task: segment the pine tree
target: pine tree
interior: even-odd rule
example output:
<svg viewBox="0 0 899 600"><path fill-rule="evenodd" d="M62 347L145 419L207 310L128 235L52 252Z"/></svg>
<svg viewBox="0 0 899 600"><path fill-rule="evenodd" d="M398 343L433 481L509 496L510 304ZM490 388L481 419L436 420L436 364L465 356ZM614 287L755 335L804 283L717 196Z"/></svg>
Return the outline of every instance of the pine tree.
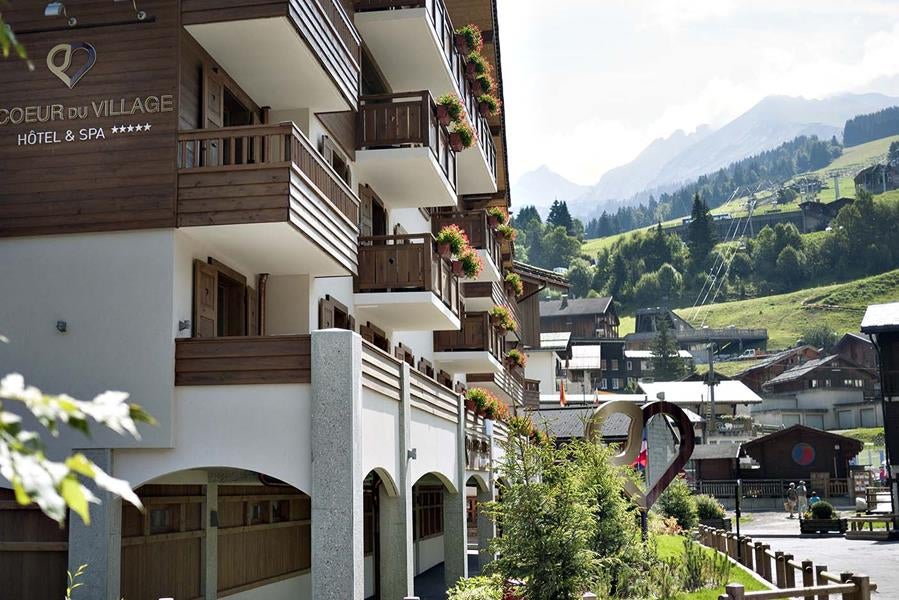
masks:
<svg viewBox="0 0 899 600"><path fill-rule="evenodd" d="M656 319L657 334L652 344L652 354L651 363L653 367L653 376L656 381L673 381L681 379L687 373L684 364L679 355L679 351L675 337L671 332L667 316Z"/></svg>
<svg viewBox="0 0 899 600"><path fill-rule="evenodd" d="M547 220L547 224L564 227L566 231L569 235L574 235L573 226L573 222L568 209L566 202L555 200L552 205Z"/></svg>
<svg viewBox="0 0 899 600"><path fill-rule="evenodd" d="M715 234L713 221L708 207L697 192L694 196L688 234L688 244L693 262L697 268L705 263L715 243Z"/></svg>

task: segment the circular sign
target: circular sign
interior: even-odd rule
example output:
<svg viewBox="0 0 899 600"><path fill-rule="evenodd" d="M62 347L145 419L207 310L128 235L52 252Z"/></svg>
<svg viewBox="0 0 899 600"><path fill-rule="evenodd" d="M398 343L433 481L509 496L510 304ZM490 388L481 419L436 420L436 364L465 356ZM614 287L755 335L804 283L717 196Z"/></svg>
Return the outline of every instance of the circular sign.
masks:
<svg viewBox="0 0 899 600"><path fill-rule="evenodd" d="M795 445L792 450L792 458L795 463L801 466L809 466L814 462L816 454L815 449L809 444L805 442L800 442Z"/></svg>

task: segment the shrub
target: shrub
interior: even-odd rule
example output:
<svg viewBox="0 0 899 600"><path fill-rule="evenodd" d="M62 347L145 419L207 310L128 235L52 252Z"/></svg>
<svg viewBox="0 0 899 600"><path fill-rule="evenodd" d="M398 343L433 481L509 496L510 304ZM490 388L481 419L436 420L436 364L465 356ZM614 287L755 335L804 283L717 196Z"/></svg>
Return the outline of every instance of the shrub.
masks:
<svg viewBox="0 0 899 600"><path fill-rule="evenodd" d="M810 514L811 518L816 519L833 519L837 518L837 514L833 506L829 502L821 500L811 506L807 514Z"/></svg>
<svg viewBox="0 0 899 600"><path fill-rule="evenodd" d="M438 244L448 243L453 254L459 257L468 246L469 242L466 233L457 225L453 224L442 228L435 237Z"/></svg>
<svg viewBox="0 0 899 600"><path fill-rule="evenodd" d="M507 284L511 287L517 297L523 293L523 283L520 276L516 273L510 272L506 274L504 279L506 284Z"/></svg>
<svg viewBox="0 0 899 600"><path fill-rule="evenodd" d="M685 529L691 529L698 524L697 507L696 501L683 476L679 475L661 495L658 500L657 504L663 515L676 518L680 526Z"/></svg>
<svg viewBox="0 0 899 600"><path fill-rule="evenodd" d="M458 121L463 114L464 106L462 102L456 94L446 94L439 97L436 102L439 105L446 107L447 111L452 121Z"/></svg>
<svg viewBox="0 0 899 600"><path fill-rule="evenodd" d="M491 207L487 209L487 215L493 217L497 219L498 224L502 224L506 223L507 219L507 214L501 208L497 207Z"/></svg>
<svg viewBox="0 0 899 600"><path fill-rule="evenodd" d="M535 430L533 422L529 417L523 416L513 416L508 421L509 435L517 435L526 437L530 437Z"/></svg>
<svg viewBox="0 0 899 600"><path fill-rule="evenodd" d="M451 134L457 134L461 141L463 149L471 147L475 139L475 132L467 122L463 121L455 121L450 125L449 130Z"/></svg>
<svg viewBox="0 0 899 600"><path fill-rule="evenodd" d="M466 278L473 279L477 277L483 269L484 265L477 251L469 247L464 249L459 257L462 264L463 272Z"/></svg>
<svg viewBox="0 0 899 600"><path fill-rule="evenodd" d="M478 75L484 74L489 72L489 65L485 59L481 56L479 52L472 50L467 57L468 62L474 65L475 73Z"/></svg>
<svg viewBox="0 0 899 600"><path fill-rule="evenodd" d="M455 34L462 36L468 49L472 51L480 52L483 46L483 41L481 32L478 26L474 24L469 24L455 30Z"/></svg>
<svg viewBox="0 0 899 600"><path fill-rule="evenodd" d="M502 580L497 576L480 576L478 577L464 578L459 580L451 589L447 590L447 600L503 600Z"/></svg>
<svg viewBox="0 0 899 600"><path fill-rule="evenodd" d="M725 517L725 510L721 503L714 497L706 494L695 495L695 501L699 520L712 519L721 519Z"/></svg>
<svg viewBox="0 0 899 600"><path fill-rule="evenodd" d="M491 94L486 93L478 96L478 102L487 105L488 111L490 115L495 115L498 111L500 106L500 102L498 98Z"/></svg>

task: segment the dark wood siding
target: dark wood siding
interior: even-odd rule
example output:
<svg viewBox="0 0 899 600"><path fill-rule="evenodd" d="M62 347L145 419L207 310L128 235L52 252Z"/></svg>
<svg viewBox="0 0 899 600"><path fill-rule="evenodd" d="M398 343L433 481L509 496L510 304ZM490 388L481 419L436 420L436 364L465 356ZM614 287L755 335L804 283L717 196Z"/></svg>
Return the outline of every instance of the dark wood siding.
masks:
<svg viewBox="0 0 899 600"><path fill-rule="evenodd" d="M540 337L541 329L539 313L539 296L536 294L523 300L519 300L517 304L520 317L521 338L524 346L535 348L540 346Z"/></svg>
<svg viewBox="0 0 899 600"><path fill-rule="evenodd" d="M175 385L210 385L284 383L311 383L311 338L307 335L256 337L245 336L222 338L197 338L176 340Z"/></svg>
<svg viewBox="0 0 899 600"><path fill-rule="evenodd" d="M17 107L62 105L64 120L0 125L0 233L5 236L174 226L175 211L175 135L177 124L178 11L175 3L149 0L139 6L152 17L143 23L135 22L131 6L97 1L78 4L79 30L64 28L64 20L43 18L43 3L21 2L4 11L4 17L15 27L35 62L35 71L29 72L20 60L0 60L0 84L3 90L0 110L8 111ZM96 62L71 89L48 69L45 57L57 44L85 42L96 48ZM118 110L121 102L130 110L136 98L154 107L163 96L171 111L97 117L93 106L110 100ZM33 131L55 134L60 143L19 145L19 137ZM150 124L150 131L112 134L112 126ZM79 140L81 129L102 129L105 139ZM69 108L86 109L86 118L69 119ZM83 64L85 52L74 52L73 65ZM65 141L68 130L74 133L75 141ZM73 75L77 67L72 66L67 73ZM45 31L28 33L37 27Z"/></svg>

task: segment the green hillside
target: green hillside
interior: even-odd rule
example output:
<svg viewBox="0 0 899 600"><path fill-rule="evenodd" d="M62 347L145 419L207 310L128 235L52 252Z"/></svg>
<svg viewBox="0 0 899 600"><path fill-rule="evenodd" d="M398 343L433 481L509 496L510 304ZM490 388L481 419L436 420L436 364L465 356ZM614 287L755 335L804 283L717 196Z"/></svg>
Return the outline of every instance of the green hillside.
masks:
<svg viewBox="0 0 899 600"><path fill-rule="evenodd" d="M698 328L705 318L705 325L712 327L767 327L769 336L768 349L778 349L792 346L801 336L802 331L809 323L827 323L839 334L858 330L866 305L899 300L899 269L846 283L810 288L780 295L709 305L691 323ZM682 317L689 320L693 309L686 308L675 310Z"/></svg>
<svg viewBox="0 0 899 600"><path fill-rule="evenodd" d="M855 198L855 191L853 177L860 170L872 164L884 161L891 143L899 140L899 135L887 137L844 149L843 154L826 167L810 173L823 179L825 186L818 195L819 200L826 203L836 200L836 191L833 185L833 175L839 176L839 196ZM776 210L781 213L798 211L801 197L788 204L776 205L773 192L761 192L755 196L757 201L756 214ZM649 228L645 227L610 236L586 240L581 247L582 252L594 257L599 250L610 247L619 239ZM711 210L711 214L729 214L734 217L745 216L748 212L748 198L744 196L729 201ZM682 219L676 218L662 223L663 227L670 227L678 224Z"/></svg>

